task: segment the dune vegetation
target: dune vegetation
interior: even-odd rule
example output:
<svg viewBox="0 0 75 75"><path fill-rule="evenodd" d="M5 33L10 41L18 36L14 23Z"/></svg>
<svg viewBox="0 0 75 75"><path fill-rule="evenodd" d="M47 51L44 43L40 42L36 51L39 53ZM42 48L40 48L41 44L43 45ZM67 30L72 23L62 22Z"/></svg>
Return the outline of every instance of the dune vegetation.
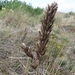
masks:
<svg viewBox="0 0 75 75"><path fill-rule="evenodd" d="M48 5L46 9L38 7L36 8L32 8L34 7L30 4L25 3L27 2L22 2L18 0L9 0L11 1L6 0L4 1L0 1L0 75L75 75L75 12L69 11L71 12L66 13L62 12L58 12L56 11L58 7L57 3L53 3L50 5Z"/></svg>

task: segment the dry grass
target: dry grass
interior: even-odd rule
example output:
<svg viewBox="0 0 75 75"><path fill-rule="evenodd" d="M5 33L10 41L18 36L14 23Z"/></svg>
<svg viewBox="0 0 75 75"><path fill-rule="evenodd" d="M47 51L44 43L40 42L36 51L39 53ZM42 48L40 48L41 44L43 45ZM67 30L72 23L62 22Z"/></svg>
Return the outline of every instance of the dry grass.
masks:
<svg viewBox="0 0 75 75"><path fill-rule="evenodd" d="M46 51L46 44L48 43L50 34L52 30L52 26L55 19L54 18L55 14L57 10L57 8L58 8L56 3L53 3L50 7L48 4L48 7L46 11L46 14L42 22L41 31L39 31L39 44L38 42L37 47L38 49L36 51L36 55L34 54L32 54L31 48L27 46L26 46L23 42L21 46L24 51L25 52L27 56L31 57L33 59L33 63L31 64L32 68L36 69L40 64L42 57L45 53Z"/></svg>
<svg viewBox="0 0 75 75"><path fill-rule="evenodd" d="M34 43L40 43L36 41L39 39L37 38L39 34L38 32L40 25L41 24L38 24L40 20L39 18L40 18L39 16L35 17L30 16L30 15L19 10L16 13L16 9L14 12L9 12L8 14L4 11L3 11L0 13L5 15L1 15L0 26L0 74L10 75L14 74L12 75L37 75L37 73L38 71L42 73L44 75L74 75L75 69L75 38L75 33L74 24L75 26L74 20L74 16L72 15L69 16L71 17L66 18L64 13L61 14L59 13L56 14L56 20L58 17L58 21L54 23L54 25L53 29L51 33L50 39L47 45L47 50L41 59L41 62L39 66L36 71L30 67L30 62L32 62L32 60L28 57L27 57L25 53L21 51L20 45L21 41L24 41L24 43L32 48L32 49L34 52L36 48L36 44ZM24 38L26 39L21 39ZM37 19L38 17L38 21ZM26 28L26 32L25 30Z"/></svg>

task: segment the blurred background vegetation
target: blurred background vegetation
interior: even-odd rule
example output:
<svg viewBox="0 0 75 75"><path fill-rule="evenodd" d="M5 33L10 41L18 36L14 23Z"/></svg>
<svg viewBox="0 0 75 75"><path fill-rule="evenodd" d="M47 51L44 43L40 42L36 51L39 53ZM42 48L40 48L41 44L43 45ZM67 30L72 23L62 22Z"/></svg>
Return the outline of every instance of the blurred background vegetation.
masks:
<svg viewBox="0 0 75 75"><path fill-rule="evenodd" d="M43 9L39 7L35 8L33 8L31 4L26 4L26 2L22 2L17 0L9 0L11 1L6 0L4 1L0 1L0 10L2 10L2 8L10 9L14 10L18 9L16 10L20 9L28 13L33 16L34 14L34 16L37 15L41 14L43 11Z"/></svg>

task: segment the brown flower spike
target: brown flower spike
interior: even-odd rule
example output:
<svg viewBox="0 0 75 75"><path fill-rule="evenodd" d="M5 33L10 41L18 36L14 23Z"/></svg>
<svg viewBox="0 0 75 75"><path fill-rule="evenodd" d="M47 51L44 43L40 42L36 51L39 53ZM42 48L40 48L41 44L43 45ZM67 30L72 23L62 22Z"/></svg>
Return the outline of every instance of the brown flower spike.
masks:
<svg viewBox="0 0 75 75"><path fill-rule="evenodd" d="M55 15L58 7L57 2L56 4L55 2L50 5L52 6L47 5L49 6L47 7L45 15L43 20L42 21L41 31L39 31L39 44L37 44L37 49L34 54L33 52L32 52L30 48L31 47L26 46L23 42L21 46L21 47L26 54L28 56L32 58L33 60L32 64L31 62L31 67L35 69L38 67L41 61L43 55L45 54L46 50L46 46L49 40L49 37L52 30L52 26L54 22L55 19L54 18Z"/></svg>

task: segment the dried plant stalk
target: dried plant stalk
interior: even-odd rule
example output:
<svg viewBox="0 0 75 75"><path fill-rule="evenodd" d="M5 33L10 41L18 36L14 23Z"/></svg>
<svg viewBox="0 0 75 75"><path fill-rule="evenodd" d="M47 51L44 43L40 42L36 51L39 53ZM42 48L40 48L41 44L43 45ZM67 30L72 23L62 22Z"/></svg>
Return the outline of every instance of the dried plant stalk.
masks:
<svg viewBox="0 0 75 75"><path fill-rule="evenodd" d="M46 10L46 14L43 20L42 21L41 31L39 31L39 44L37 44L37 49L35 53L36 54L33 54L30 48L23 43L22 44L21 46L24 51L25 52L27 56L31 57L33 60L32 64L31 65L32 68L36 69L39 65L41 61L42 56L45 54L46 50L46 46L49 40L49 37L52 30L52 26L54 22L55 19L54 18L55 15L58 7L57 3L53 2L55 3L52 3L50 7L49 4Z"/></svg>

